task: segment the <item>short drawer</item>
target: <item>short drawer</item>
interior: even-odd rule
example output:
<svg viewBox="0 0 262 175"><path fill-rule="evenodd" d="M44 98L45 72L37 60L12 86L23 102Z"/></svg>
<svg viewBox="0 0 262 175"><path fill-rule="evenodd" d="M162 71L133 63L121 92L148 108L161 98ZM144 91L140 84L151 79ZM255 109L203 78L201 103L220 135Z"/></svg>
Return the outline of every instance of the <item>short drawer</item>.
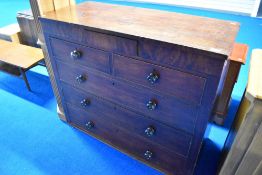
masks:
<svg viewBox="0 0 262 175"><path fill-rule="evenodd" d="M78 64L92 68L102 71L106 73L110 73L110 60L109 53L107 52L76 44L62 40L54 38L50 38L50 42L52 50L52 54L55 58L67 63L72 64Z"/></svg>
<svg viewBox="0 0 262 175"><path fill-rule="evenodd" d="M148 39L140 39L138 48L138 56L148 61L151 61L158 64L183 70L190 72L194 72L206 74L216 76L220 76L222 71L225 59L227 59L225 56L209 52L205 52L197 49L177 45Z"/></svg>
<svg viewBox="0 0 262 175"><path fill-rule="evenodd" d="M42 26L44 30L44 32L49 34L49 35L58 37L67 40L81 44L111 52L118 53L123 55L132 56L137 56L137 44L138 44L136 39L131 39L127 37L103 32L90 30L82 26L75 25L56 21L52 21L49 23L42 22Z"/></svg>
<svg viewBox="0 0 262 175"><path fill-rule="evenodd" d="M107 121L113 123L123 129L135 135L139 135L152 142L160 145L166 148L170 151L182 155L186 157L190 148L191 140L191 135L185 133L164 125L156 121L135 113L120 107L112 103L107 102L103 100L100 100L92 94L78 90L65 83L62 83L62 88L65 100L69 105L73 105L77 107L81 108L87 112L92 113L96 113L98 112L102 114L104 118L107 118Z"/></svg>
<svg viewBox="0 0 262 175"><path fill-rule="evenodd" d="M191 74L182 72L148 63L130 58L117 55L113 55L113 74L118 77L132 81L149 87L164 93L171 94L186 101L190 101L196 104L200 104L205 84L205 79Z"/></svg>
<svg viewBox="0 0 262 175"><path fill-rule="evenodd" d="M142 87L132 84L128 84L124 82L111 78L102 73L94 72L89 69L84 69L80 67L76 67L72 66L59 62L57 64L58 71L60 76L60 80L70 84L73 86L96 95L104 98L110 101L134 110L139 112L147 116L155 119L170 126L181 129L190 133L193 133L194 129L197 112L197 106L185 103L176 98L157 93L148 88Z"/></svg>
<svg viewBox="0 0 262 175"><path fill-rule="evenodd" d="M72 125L77 127L83 130L93 136L126 153L133 156L137 159L145 163L157 168L170 174L182 174L185 166L185 162L186 158L173 153L145 139L123 129L117 126L114 122L110 122L110 119L97 112L95 113L88 113L81 109L70 106L68 109L68 113Z"/></svg>

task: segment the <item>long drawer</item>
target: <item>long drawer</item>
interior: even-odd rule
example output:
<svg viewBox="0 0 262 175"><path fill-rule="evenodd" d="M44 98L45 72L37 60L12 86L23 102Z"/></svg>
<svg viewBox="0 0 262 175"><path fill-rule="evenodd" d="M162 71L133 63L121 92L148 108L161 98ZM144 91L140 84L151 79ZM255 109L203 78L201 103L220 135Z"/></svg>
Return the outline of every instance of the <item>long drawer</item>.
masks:
<svg viewBox="0 0 262 175"><path fill-rule="evenodd" d="M113 55L113 74L118 77L132 81L149 87L159 91L162 91L166 93L174 95L179 98L183 99L187 101L190 101L196 104L200 104L205 84L205 79L191 74L182 72L148 63L130 58L122 56L117 55Z"/></svg>
<svg viewBox="0 0 262 175"><path fill-rule="evenodd" d="M93 68L106 73L110 73L110 54L107 52L101 50L95 49L81 45L58 39L54 38L50 38L50 43L52 47L52 54L54 58L70 64L77 64Z"/></svg>
<svg viewBox="0 0 262 175"><path fill-rule="evenodd" d="M109 119L98 112L94 113L89 113L81 109L68 105L68 114L70 118L71 124L82 129L90 134L111 145L127 153L133 155L137 159L142 161L159 169L172 174L181 174L184 168L186 159L178 155L168 151L151 142L125 130L119 127L118 127L116 123L110 121Z"/></svg>
<svg viewBox="0 0 262 175"><path fill-rule="evenodd" d="M57 62L57 67L61 80L70 84L73 86L92 93L126 107L139 111L145 115L155 119L173 127L181 129L190 133L193 133L196 117L197 111L197 107L183 102L176 98L167 96L157 93L155 93L151 90L144 87L133 86L124 82L113 79L100 73L94 72L87 68L75 67L74 66L65 64L61 62Z"/></svg>
<svg viewBox="0 0 262 175"><path fill-rule="evenodd" d="M93 95L89 93L78 90L65 83L62 83L62 89L66 103L84 109L86 112L95 113L99 112L111 122L129 132L133 134L138 135L154 143L156 143L168 149L172 152L185 156L187 156L188 152L190 148L191 140L191 135L185 133L164 125L156 121L127 110L116 105L99 99Z"/></svg>

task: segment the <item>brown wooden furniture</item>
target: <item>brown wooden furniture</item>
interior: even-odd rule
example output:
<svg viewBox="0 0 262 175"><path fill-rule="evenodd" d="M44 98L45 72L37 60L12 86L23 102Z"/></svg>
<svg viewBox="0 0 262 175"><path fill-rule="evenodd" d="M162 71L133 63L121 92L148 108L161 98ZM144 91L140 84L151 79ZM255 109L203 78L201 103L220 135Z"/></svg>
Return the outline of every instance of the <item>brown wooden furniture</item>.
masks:
<svg viewBox="0 0 262 175"><path fill-rule="evenodd" d="M39 17L46 13L46 12L58 10L62 8L72 6L76 4L74 0L29 0L30 2L32 12L34 19L34 21L38 38L38 44L41 45L44 54L45 64L47 68L51 83L53 91L57 101L57 111L61 120L66 121L66 119L64 113L64 109L63 109L60 95L58 91L57 85L51 65L50 58L47 52L47 49L45 44L41 27L40 28Z"/></svg>
<svg viewBox="0 0 262 175"><path fill-rule="evenodd" d="M26 10L18 12L17 13L17 19L19 26L21 30L21 42L22 44L34 47L39 47L39 45L37 43L38 38L37 34L36 27L34 20L34 18L32 14L31 10Z"/></svg>
<svg viewBox="0 0 262 175"><path fill-rule="evenodd" d="M218 94L217 100L214 111L215 111L214 122L218 124L223 125L225 118L227 114L229 104L231 99L231 95L235 84L237 81L240 70L242 64L245 64L248 51L248 46L245 44L235 43L232 51L226 63L225 67L228 67L226 72L225 70L224 72L224 76L225 82L221 85L222 87L220 88L221 90Z"/></svg>
<svg viewBox="0 0 262 175"><path fill-rule="evenodd" d="M39 61L43 59L43 54L41 49L34 48L29 46L22 45L20 44L2 40L0 40L0 61L19 68L19 70L24 80L29 91L31 91L25 72L36 65Z"/></svg>
<svg viewBox="0 0 262 175"><path fill-rule="evenodd" d="M18 43L21 43L21 36L20 29L18 24L12 24L0 28L0 39L3 40L10 41ZM18 68L14 66L8 64L0 61L0 71L8 72L10 74L19 76L20 74L20 72Z"/></svg>
<svg viewBox="0 0 262 175"><path fill-rule="evenodd" d="M80 5L72 6L43 14L40 20L44 34L52 69L61 99L61 103L65 112L67 121L72 125L122 151L147 164L168 174L192 174L197 160L205 130L208 123L216 112L215 101L223 91L226 78L230 68L226 63L229 59L239 27L238 23L155 10L88 2Z"/></svg>

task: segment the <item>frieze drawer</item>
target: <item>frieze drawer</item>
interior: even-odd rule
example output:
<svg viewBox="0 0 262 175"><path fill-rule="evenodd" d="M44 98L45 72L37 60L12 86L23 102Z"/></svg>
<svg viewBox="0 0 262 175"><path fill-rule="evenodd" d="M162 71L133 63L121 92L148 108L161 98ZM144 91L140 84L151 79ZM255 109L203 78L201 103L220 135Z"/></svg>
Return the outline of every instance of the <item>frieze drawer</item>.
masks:
<svg viewBox="0 0 262 175"><path fill-rule="evenodd" d="M120 54L130 56L137 56L138 50L137 52L138 44L137 40L125 37L107 34L99 31L95 31L81 27L71 24L66 24L62 22L54 21L51 22L54 24L45 26L44 22L41 26L47 29L43 32L48 33L52 35L52 37L57 37L62 39L67 40L95 48ZM58 31L53 36L52 31Z"/></svg>

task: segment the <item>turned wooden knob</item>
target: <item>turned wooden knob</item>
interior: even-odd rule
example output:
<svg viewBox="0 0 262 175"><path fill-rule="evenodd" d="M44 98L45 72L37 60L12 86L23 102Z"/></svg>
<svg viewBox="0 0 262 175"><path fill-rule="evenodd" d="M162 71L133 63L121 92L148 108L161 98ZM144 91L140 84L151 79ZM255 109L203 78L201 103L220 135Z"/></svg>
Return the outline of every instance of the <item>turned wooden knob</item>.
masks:
<svg viewBox="0 0 262 175"><path fill-rule="evenodd" d="M155 71L152 72L147 76L147 80L152 84L156 83L159 78L159 74Z"/></svg>
<svg viewBox="0 0 262 175"><path fill-rule="evenodd" d="M94 123L92 121L88 121L85 125L86 125L86 129L90 130L91 129L94 127Z"/></svg>
<svg viewBox="0 0 262 175"><path fill-rule="evenodd" d="M86 79L87 78L83 75L80 75L76 77L76 81L79 83L81 83L85 81Z"/></svg>
<svg viewBox="0 0 262 175"><path fill-rule="evenodd" d="M75 50L72 51L70 55L71 55L71 58L76 59L77 59L81 58L81 54L82 56L81 52L75 49Z"/></svg>
<svg viewBox="0 0 262 175"><path fill-rule="evenodd" d="M147 150L144 154L145 159L148 160L152 159L153 153L151 151Z"/></svg>
<svg viewBox="0 0 262 175"><path fill-rule="evenodd" d="M84 99L80 102L81 106L85 107L89 106L91 102L90 101L89 99Z"/></svg>
<svg viewBox="0 0 262 175"><path fill-rule="evenodd" d="M157 106L157 101L152 99L151 100L150 99L146 105L149 110L155 110L155 109Z"/></svg>
<svg viewBox="0 0 262 175"><path fill-rule="evenodd" d="M149 137L153 136L154 135L156 130L155 129L153 126L150 126L145 129L145 134Z"/></svg>

